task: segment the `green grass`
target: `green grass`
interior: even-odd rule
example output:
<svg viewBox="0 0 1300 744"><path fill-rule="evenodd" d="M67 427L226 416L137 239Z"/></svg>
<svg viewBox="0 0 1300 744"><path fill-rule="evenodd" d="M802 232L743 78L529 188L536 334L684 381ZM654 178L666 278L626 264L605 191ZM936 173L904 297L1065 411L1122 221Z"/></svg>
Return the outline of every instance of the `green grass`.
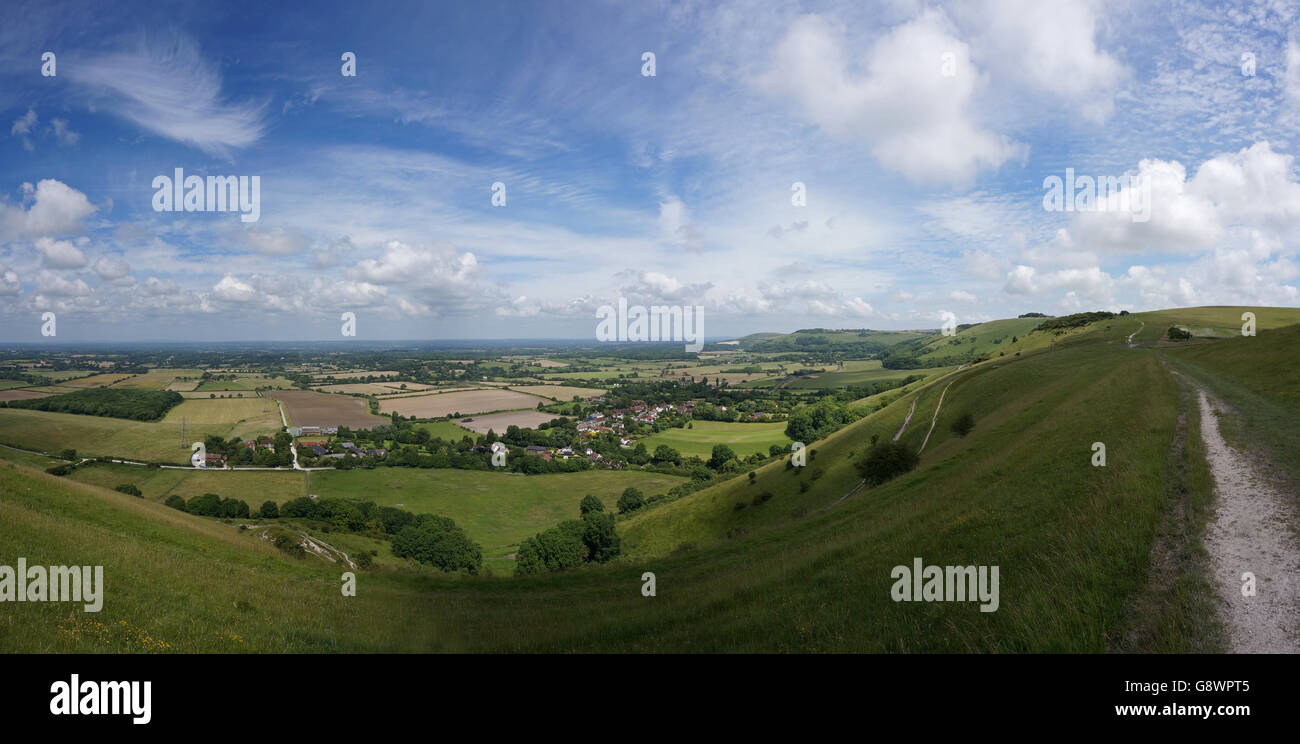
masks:
<svg viewBox="0 0 1300 744"><path fill-rule="evenodd" d="M209 434L227 437L238 435L246 437L257 432L270 434L280 429L279 417L263 419L265 425L253 421L242 423L217 423L189 420L184 426L185 437L182 443L182 425L181 421L147 422L0 407L0 443L38 451L57 452L67 448L75 449L83 456L111 456L179 464L188 464L190 453L189 443L202 440ZM189 400L176 409L189 405Z"/></svg>
<svg viewBox="0 0 1300 744"><path fill-rule="evenodd" d="M435 437L450 441L460 441L465 435L476 436L474 433L456 424L449 421L437 421L433 422L418 423L414 425L416 428L425 429L429 431L432 437Z"/></svg>
<svg viewBox="0 0 1300 744"><path fill-rule="evenodd" d="M403 504L402 508L417 513L430 513L450 517L482 546L485 565L500 573L511 574L514 561L505 557L514 552L520 541L565 520L578 518L578 504L588 492L600 498L611 512L624 489L635 486L647 496L663 493L686 479L654 473L602 470L528 476L516 474L448 469L383 468L368 470L313 472L310 476L309 492L325 496L365 498L381 505Z"/></svg>
<svg viewBox="0 0 1300 744"><path fill-rule="evenodd" d="M997 358L917 388L880 411L818 442L807 468L787 471L781 461L759 469L754 486L741 477L618 521L626 554L610 565L536 578L450 577L384 558L374 570L359 573L359 596L345 599L338 592L340 568L312 559L294 560L229 525L184 515L154 503L25 469L0 467L0 546L32 563L104 565L109 590L103 614L91 617L54 603L0 604L0 652L145 650L140 633L170 643L169 651L475 651L1068 652L1221 650L1199 540L1211 501L1190 393L1169 367L1222 393L1246 420L1271 411L1270 429L1299 431L1290 395L1295 330L1168 349L1128 348L1124 341L1142 318L1128 316L1052 339L1057 343L1017 358ZM381 503L434 503L494 552L469 524L484 511L529 513L519 494L547 476L380 470L392 482L365 481L365 471L312 474L311 492L361 493ZM998 565L1001 579L999 611L982 614L973 602L892 602L890 569L918 557L937 565ZM859 478L851 465L875 434L892 438L914 398L917 410L900 441L919 448L943 389L951 382L918 470L845 498ZM1182 311L1147 315L1139 343L1148 347ZM963 411L974 415L976 428L964 439L948 428ZM1090 466L1093 441L1107 443L1107 467ZM642 597L640 576L656 573L658 596ZM1232 434L1248 444L1261 434L1250 421ZM588 489L568 482L573 507ZM1228 328L1222 317L1184 321ZM446 473L478 477L462 484L438 477ZM446 510L470 509L463 520Z"/></svg>
<svg viewBox="0 0 1300 744"><path fill-rule="evenodd" d="M878 360L872 360L873 367L852 370L828 372L809 377L801 377L788 383L785 387L792 390L811 389L840 389L853 385L863 385L888 380L900 380L912 375L918 374L930 377L943 374L956 368L956 366L916 369L882 369Z"/></svg>
<svg viewBox="0 0 1300 744"><path fill-rule="evenodd" d="M711 456L713 446L717 444L727 444L741 457L759 452L767 454L771 445L775 444L787 449L792 442L785 434L786 422L735 423L697 420L692 422L692 428L670 428L640 440L651 453L661 444L666 444L686 456L695 455L707 460Z"/></svg>
<svg viewBox="0 0 1300 744"><path fill-rule="evenodd" d="M145 499L161 502L174 493L186 499L209 492L246 501L253 510L269 499L279 503L306 495L305 473L290 471L208 471L196 469L162 469L120 464L88 464L78 468L66 478L80 482L109 488L128 483L138 486Z"/></svg>

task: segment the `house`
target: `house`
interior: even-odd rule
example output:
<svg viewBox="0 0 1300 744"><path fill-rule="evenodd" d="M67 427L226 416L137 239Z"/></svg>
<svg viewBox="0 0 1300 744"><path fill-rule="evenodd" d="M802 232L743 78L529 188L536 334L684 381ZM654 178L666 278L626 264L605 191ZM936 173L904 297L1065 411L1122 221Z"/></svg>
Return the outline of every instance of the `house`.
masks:
<svg viewBox="0 0 1300 744"><path fill-rule="evenodd" d="M321 427L317 426L302 426L301 429L301 435L305 435L308 436L313 435L317 435L321 434Z"/></svg>
<svg viewBox="0 0 1300 744"><path fill-rule="evenodd" d="M215 463L224 465L225 461L224 455L213 453L207 453L205 459L205 463L210 465Z"/></svg>
<svg viewBox="0 0 1300 744"><path fill-rule="evenodd" d="M308 448L317 456L323 456L329 453L325 448L320 445L314 444Z"/></svg>

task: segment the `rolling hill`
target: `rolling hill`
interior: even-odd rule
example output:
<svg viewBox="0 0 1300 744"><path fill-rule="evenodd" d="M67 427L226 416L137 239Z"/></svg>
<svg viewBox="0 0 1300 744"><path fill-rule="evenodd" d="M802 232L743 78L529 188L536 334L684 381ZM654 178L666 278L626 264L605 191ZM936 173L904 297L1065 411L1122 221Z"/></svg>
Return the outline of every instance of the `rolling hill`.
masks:
<svg viewBox="0 0 1300 744"><path fill-rule="evenodd" d="M186 515L149 501L53 477L20 464L0 466L0 546L32 563L104 565L109 590L102 614L94 619L56 604L0 604L0 647L8 651L744 651L993 652L1220 651L1225 633L1214 613L1213 590L1200 540L1211 513L1212 481L1200 440L1196 390L1203 385L1235 407L1224 433L1284 480L1300 477L1296 365L1300 309L1258 308L1259 336L1171 343L1162 340L1170 324L1239 328L1242 308L1193 308L1126 315L1053 335L1034 333L1003 355L915 384L889 405L813 444L804 469L777 461L756 472L619 519L625 554L609 565L527 578L449 576L408 566L360 572L358 597L341 597L338 566L285 556L236 526ZM919 558L927 564L998 566L1001 578L998 610L984 613L973 602L898 602L891 599L892 570ZM895 438L921 454L919 467L878 487L865 487L854 464L872 442ZM972 334L974 348L1019 327L994 327ZM976 424L966 437L954 433L951 423L968 412ZM642 573L656 574L656 596L642 596ZM1106 446L1106 466L1091 462L1097 441Z"/></svg>

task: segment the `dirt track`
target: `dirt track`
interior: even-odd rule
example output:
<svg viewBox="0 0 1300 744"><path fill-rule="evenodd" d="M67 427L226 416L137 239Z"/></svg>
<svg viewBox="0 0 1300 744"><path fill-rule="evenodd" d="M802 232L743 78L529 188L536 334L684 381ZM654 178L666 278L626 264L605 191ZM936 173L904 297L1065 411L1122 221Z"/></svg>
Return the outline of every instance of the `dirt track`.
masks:
<svg viewBox="0 0 1300 744"><path fill-rule="evenodd" d="M1215 482L1216 512L1208 529L1205 545L1222 602L1222 616L1229 635L1230 650L1235 653L1300 653L1300 546L1291 525L1295 524L1290 502L1257 471L1257 463L1251 453L1231 449L1220 434L1217 411L1224 407L1200 390L1201 434ZM1255 579L1255 596L1243 596L1244 574L1249 572Z"/></svg>

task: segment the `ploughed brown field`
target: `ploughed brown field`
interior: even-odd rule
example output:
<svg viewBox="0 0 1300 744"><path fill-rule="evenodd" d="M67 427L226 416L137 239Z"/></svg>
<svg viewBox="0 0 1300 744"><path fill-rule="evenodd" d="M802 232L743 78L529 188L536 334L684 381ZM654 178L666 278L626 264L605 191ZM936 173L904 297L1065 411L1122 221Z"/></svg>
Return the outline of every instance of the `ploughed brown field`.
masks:
<svg viewBox="0 0 1300 744"><path fill-rule="evenodd" d="M533 411L520 411L478 416L474 416L470 422L456 421L458 425L479 434L487 434L489 430L502 435L512 425L524 428L536 428L539 424L547 422L558 417L554 414L550 414Z"/></svg>
<svg viewBox="0 0 1300 744"><path fill-rule="evenodd" d="M0 401L23 400L31 399L35 398L48 397L51 393L28 390L4 390L0 392Z"/></svg>
<svg viewBox="0 0 1300 744"><path fill-rule="evenodd" d="M290 426L318 426L322 427L341 426L366 429L389 422L386 418L369 415L367 402L359 398L300 390L296 391L266 391L266 395L283 403Z"/></svg>
<svg viewBox="0 0 1300 744"><path fill-rule="evenodd" d="M500 411L514 409L536 408L538 404L552 402L538 397L506 390L489 390L485 389L459 392L380 400L380 411L385 414L394 411L403 416L416 416L422 418L443 417L457 412L467 415L483 412Z"/></svg>

